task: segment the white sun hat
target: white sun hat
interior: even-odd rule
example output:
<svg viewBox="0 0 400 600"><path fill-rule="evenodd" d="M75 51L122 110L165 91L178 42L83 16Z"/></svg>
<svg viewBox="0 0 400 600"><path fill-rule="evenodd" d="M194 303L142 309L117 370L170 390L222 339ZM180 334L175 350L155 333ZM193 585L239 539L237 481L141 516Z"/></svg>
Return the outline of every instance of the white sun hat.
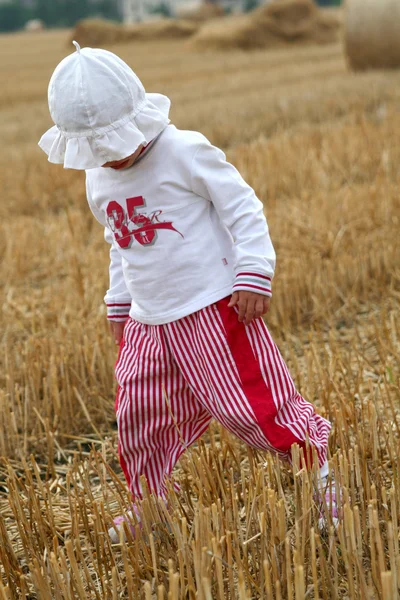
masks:
<svg viewBox="0 0 400 600"><path fill-rule="evenodd" d="M64 59L56 68L49 83L48 96L50 113L55 125L42 136L39 145L46 153L50 162L63 165L67 168L85 170L99 167L108 162L121 160L133 154L140 145L145 145L162 132L169 123L170 99L163 95L146 93L142 83L129 66L115 54L102 49L82 48L74 41L77 51Z"/></svg>

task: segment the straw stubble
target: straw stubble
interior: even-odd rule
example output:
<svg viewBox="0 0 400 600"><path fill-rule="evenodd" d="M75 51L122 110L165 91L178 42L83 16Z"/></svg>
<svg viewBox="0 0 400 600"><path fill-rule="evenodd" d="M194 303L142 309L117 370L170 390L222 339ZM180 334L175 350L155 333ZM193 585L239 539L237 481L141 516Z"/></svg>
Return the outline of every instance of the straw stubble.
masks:
<svg viewBox="0 0 400 600"><path fill-rule="evenodd" d="M119 45L121 56L135 65L149 88L171 94L176 125L201 130L226 153L263 200L278 258L272 305L267 321L300 390L334 424L330 439L330 464L343 491L343 523L337 531L331 525L323 532L317 527L320 510L330 513L325 502L320 507L313 498L318 474L305 471L300 450L294 447L293 469L271 456L253 451L214 424L197 445L183 455L174 474L182 489L179 494L170 486L168 506L146 493L142 504L143 526L125 543L112 544L107 532L115 516L128 512L131 499L118 461L113 378L115 347L108 333L102 299L107 285L107 253L102 234L87 209L81 175L50 166L36 149L37 137L49 124L44 90L51 70L64 54L68 32L47 32L34 37L0 37L0 48L10 59L0 64L4 83L0 95L3 143L0 153L0 179L4 193L0 208L1 282L0 503L0 597L55 600L126 598L130 600L206 598L230 600L240 598L349 600L395 598L400 580L399 540L400 478L399 364L400 351L398 246L400 134L396 72L348 75L339 46L266 51L218 53L205 62L203 53L185 53L180 42Z"/></svg>

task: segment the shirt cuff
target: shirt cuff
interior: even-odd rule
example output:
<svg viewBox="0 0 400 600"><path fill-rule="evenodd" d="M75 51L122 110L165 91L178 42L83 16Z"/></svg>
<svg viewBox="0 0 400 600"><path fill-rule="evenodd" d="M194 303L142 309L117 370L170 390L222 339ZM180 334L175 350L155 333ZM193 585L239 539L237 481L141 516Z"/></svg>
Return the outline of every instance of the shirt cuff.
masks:
<svg viewBox="0 0 400 600"><path fill-rule="evenodd" d="M129 317L129 313L131 306L131 302L120 302L116 303L110 302L111 303L106 302L107 310L107 319L114 322L125 322Z"/></svg>
<svg viewBox="0 0 400 600"><path fill-rule="evenodd" d="M250 291L265 295L271 297L272 293L271 287L272 277L258 273L252 272L243 271L238 273L237 273L235 282L233 286L233 292L238 291Z"/></svg>

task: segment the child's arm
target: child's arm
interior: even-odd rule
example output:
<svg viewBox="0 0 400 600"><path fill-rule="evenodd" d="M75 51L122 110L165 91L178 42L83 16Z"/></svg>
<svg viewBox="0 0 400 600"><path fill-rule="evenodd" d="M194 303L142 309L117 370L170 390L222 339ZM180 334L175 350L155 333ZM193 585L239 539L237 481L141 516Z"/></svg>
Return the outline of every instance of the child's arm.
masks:
<svg viewBox="0 0 400 600"><path fill-rule="evenodd" d="M257 198L254 191L243 179L235 167L226 161L225 154L205 140L199 145L192 161L191 175L193 191L213 203L221 219L229 230L234 240L235 254L235 263L234 267L236 278L233 287L231 305L237 304L239 308L239 320L244 320L248 324L254 316L258 316L268 311L271 294L271 284L275 268L275 255L261 201Z"/></svg>
<svg viewBox="0 0 400 600"><path fill-rule="evenodd" d="M105 221L104 217L91 200L89 188L87 183L86 187L89 206L96 219L104 228L104 238L110 245L109 288L106 293L104 300L107 306L107 319L109 320L110 328L116 344L119 344L122 338L123 329L126 321L129 316L129 312L131 305L131 297L125 283L122 268L121 256L118 251L115 245L112 233Z"/></svg>
<svg viewBox="0 0 400 600"><path fill-rule="evenodd" d="M108 227L105 227L104 237L107 242L111 244L110 253L109 280L109 288L106 293L104 300L107 306L107 317L109 321L111 330L118 345L121 341L124 325L129 316L129 311L131 307L131 297L127 289L124 278L122 269L121 256L115 246L112 233Z"/></svg>

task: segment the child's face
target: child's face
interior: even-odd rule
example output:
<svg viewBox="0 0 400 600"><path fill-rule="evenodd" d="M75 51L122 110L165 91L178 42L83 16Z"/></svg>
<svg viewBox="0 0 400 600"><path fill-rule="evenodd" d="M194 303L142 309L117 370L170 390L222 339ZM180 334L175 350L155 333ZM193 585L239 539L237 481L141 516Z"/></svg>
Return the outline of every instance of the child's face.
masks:
<svg viewBox="0 0 400 600"><path fill-rule="evenodd" d="M133 154L126 158L122 159L118 161L113 161L105 163L102 167L105 168L111 168L115 170L121 170L129 168L133 165L136 159L139 155L141 151L143 146L141 145Z"/></svg>

